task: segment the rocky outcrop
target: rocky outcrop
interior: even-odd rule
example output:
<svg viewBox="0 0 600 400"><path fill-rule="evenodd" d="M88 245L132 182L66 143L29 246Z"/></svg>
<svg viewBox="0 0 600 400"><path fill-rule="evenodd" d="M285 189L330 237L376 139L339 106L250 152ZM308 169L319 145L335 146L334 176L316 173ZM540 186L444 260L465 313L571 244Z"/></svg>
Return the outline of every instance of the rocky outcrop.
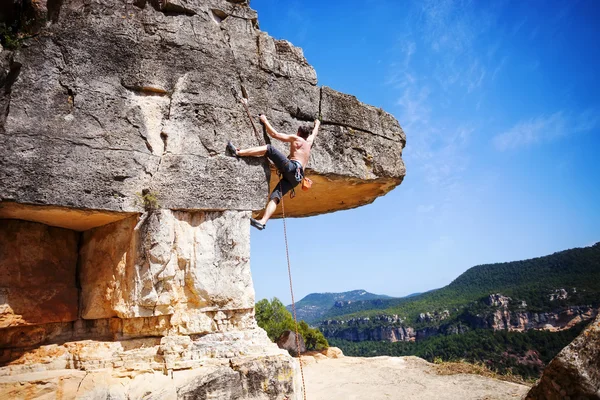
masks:
<svg viewBox="0 0 600 400"><path fill-rule="evenodd" d="M82 323L77 328L78 334L96 338L92 341L73 341L43 346L16 354L13 350L8 359L9 364L0 370L0 392L3 398L54 398L119 399L140 398L151 399L216 398L239 399L254 398L261 393L270 398L283 398L294 393L294 378L298 367L287 354L283 354L275 345L267 346L268 340L264 331L259 329L209 335L198 338L187 336L169 336L122 340L98 341L99 336L109 331L114 334L112 323L104 324L98 319L92 323ZM7 362L6 351L0 359Z"/></svg>
<svg viewBox="0 0 600 400"><path fill-rule="evenodd" d="M573 342L562 350L550 363L545 369L541 378L528 394L526 398L532 400L545 399L549 400L568 399L600 399L600 316L598 316Z"/></svg>
<svg viewBox="0 0 600 400"><path fill-rule="evenodd" d="M548 296L550 301L562 300L566 300L569 296L569 295L566 289L561 288L556 290ZM573 289L574 291L575 293L575 289Z"/></svg>
<svg viewBox="0 0 600 400"><path fill-rule="evenodd" d="M0 395L19 398L26 393L46 393L47 389L65 391L66 398L131 398L150 390L154 398L184 398L188 396L224 396L241 399L254 397L265 380L271 382L268 392L271 398L282 398L297 392L296 365L286 353L270 342L263 330L257 327L254 318L254 297L249 266L249 212L228 211L216 212L156 210L140 217L131 217L81 233L22 220L1 220L0 229L3 276L3 300L0 344Z"/></svg>
<svg viewBox="0 0 600 400"><path fill-rule="evenodd" d="M495 293L497 294L490 294L483 302L489 306L496 307L502 307L506 308L511 303L512 299L499 293Z"/></svg>
<svg viewBox="0 0 600 400"><path fill-rule="evenodd" d="M354 341L387 341L391 342L423 340L431 336L440 335L462 334L472 329L487 329L523 332L531 329L553 331L569 329L577 324L594 318L597 314L597 310L590 306L570 306L550 312L538 313L526 311L511 311L508 307L510 298L500 295L491 295L484 301L493 308L486 313L472 314L468 310L457 316L455 321L443 322L451 317L449 310L433 312L420 313L416 320L415 325L411 326L396 315L381 315L373 317L360 317L343 320L330 319L321 322L319 327L326 337ZM418 323L429 325L419 327Z"/></svg>
<svg viewBox="0 0 600 400"><path fill-rule="evenodd" d="M302 353L306 352L306 348L303 336L299 335L297 336L295 332L290 330L286 330L279 337L276 342L279 348L283 349L289 352L293 356L298 356L298 352Z"/></svg>
<svg viewBox="0 0 600 400"><path fill-rule="evenodd" d="M590 306L569 306L550 312L512 311L507 308L500 308L484 314L470 315L464 317L464 321L474 328L499 330L518 331L520 332L532 329L554 331L558 331L568 329L581 322L594 318L597 314L597 310Z"/></svg>
<svg viewBox="0 0 600 400"><path fill-rule="evenodd" d="M16 46L0 49L0 397L38 396L62 392L66 398L289 398L299 394L296 362L267 338L254 321L254 294L250 270L249 216L260 213L275 178L265 160L228 158L224 153L227 139L244 148L264 143L267 137L255 138L246 114L232 92L248 94L252 113L264 112L278 130L291 133L320 115L324 121L308 167L314 188L285 203L287 216L307 216L366 205L400 184L406 172L401 157L406 138L397 121L389 114L329 88L317 86L316 74L297 47L259 31L256 12L244 1L208 0L125 1L63 1L15 2L0 11L0 21L21 29Z"/></svg>
<svg viewBox="0 0 600 400"><path fill-rule="evenodd" d="M80 255L81 270L80 279L82 290L81 315L83 319L156 317L170 315L170 328L180 334L200 334L229 328L241 324L253 316L254 299L249 264L249 230L247 226L248 213L230 211L220 212L189 212L160 210L149 214L139 219L134 217L87 231L82 236Z"/></svg>
<svg viewBox="0 0 600 400"><path fill-rule="evenodd" d="M402 320L396 315L392 316L382 315L372 318L353 318L349 320L330 320L322 321L319 327L323 334L327 337L340 339L357 342L362 341L387 341L391 342L404 341L415 341L417 334L414 328L402 325Z"/></svg>
<svg viewBox="0 0 600 400"><path fill-rule="evenodd" d="M243 3L236 4L223 0L197 0L186 2L186 12L172 11L180 6L170 6L158 12L153 6L109 1L81 6L78 1L64 0L57 20L16 52L10 54L5 69L12 73L3 83L11 87L3 100L10 103L9 111L1 125L3 167L0 171L0 197L5 201L135 213L143 210L140 194L146 188L161 207L173 209L231 209L259 211L263 207L270 173L264 160L237 160L223 155L228 138L241 147L258 145L245 112L230 90L249 93L252 112L265 112L279 131L290 132L322 115L323 127L310 161L309 174L315 183L312 190L287 206L289 216L311 215L364 205L398 185L405 174L401 156L406 136L394 118L380 109L365 105L352 96L316 86L316 74L299 50L286 41L277 41L257 29L256 13Z"/></svg>

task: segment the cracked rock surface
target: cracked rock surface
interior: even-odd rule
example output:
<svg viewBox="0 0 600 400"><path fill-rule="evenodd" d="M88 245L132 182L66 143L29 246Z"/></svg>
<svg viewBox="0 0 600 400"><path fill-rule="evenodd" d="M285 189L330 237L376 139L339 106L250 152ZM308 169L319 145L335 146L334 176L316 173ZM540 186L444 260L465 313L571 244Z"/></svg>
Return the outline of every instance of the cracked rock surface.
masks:
<svg viewBox="0 0 600 400"><path fill-rule="evenodd" d="M264 159L237 160L225 155L225 145L230 138L239 148L259 145L243 108L231 92L248 93L252 114L265 113L278 131L294 133L300 124L309 124L321 114L324 123L307 168L316 181L315 196L301 194L296 202L288 202L287 211L293 216L311 215L368 204L400 183L406 173L401 157L406 138L396 119L382 110L361 103L355 98L318 85L315 70L307 63L300 49L283 40L276 40L258 29L257 15L246 3L221 0L168 0L160 2L87 1L65 0L44 28L18 50L1 52L0 133L0 199L15 202L114 211L142 211L136 194L146 190L155 194L161 207L175 209L214 209L261 210L271 183L268 165Z"/></svg>

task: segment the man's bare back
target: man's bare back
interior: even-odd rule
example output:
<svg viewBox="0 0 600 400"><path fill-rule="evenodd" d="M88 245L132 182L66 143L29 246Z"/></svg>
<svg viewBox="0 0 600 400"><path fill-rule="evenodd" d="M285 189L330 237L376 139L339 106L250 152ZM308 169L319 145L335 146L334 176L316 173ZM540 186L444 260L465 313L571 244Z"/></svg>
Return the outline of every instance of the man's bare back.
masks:
<svg viewBox="0 0 600 400"><path fill-rule="evenodd" d="M312 141L310 142L298 136L290 145L290 153L288 158L291 160L295 160L301 163L303 168L308 164L308 162L312 145Z"/></svg>
<svg viewBox="0 0 600 400"><path fill-rule="evenodd" d="M297 134L285 134L277 132L271 125L265 115L260 115L260 121L265 125L268 135L275 139L290 144L290 152L288 158L271 144L242 150L236 148L230 141L227 145L228 151L235 156L245 157L249 156L254 157L261 157L266 155L277 168L281 176L280 182L276 185L271 194L262 218L259 222L253 218L250 219L251 225L260 230L265 229L266 223L275 211L278 204L284 196L304 179L304 170L308 164L311 148L318 133L320 125L320 120L314 120L314 126L312 130L306 126L299 127Z"/></svg>

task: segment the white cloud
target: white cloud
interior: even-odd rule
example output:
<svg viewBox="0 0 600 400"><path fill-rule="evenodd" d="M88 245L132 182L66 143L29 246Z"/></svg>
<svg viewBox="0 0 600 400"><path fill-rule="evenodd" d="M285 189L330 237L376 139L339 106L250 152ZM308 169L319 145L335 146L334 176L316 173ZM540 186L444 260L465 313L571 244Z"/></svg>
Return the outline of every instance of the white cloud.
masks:
<svg viewBox="0 0 600 400"><path fill-rule="evenodd" d="M418 84L414 83L405 90L403 95L398 99L397 103L401 108L401 120L404 127L409 130L417 124L421 125L429 123L429 115L431 111L427 103L428 98L430 94L430 90L427 85L418 89Z"/></svg>
<svg viewBox="0 0 600 400"><path fill-rule="evenodd" d="M457 117L449 111L455 109L457 101L470 97L464 102L482 100L486 93L485 89L509 60L503 52L503 39L495 34L496 22L493 6L473 7L471 0L423 0L414 3L418 9L408 15L406 24L410 29L399 32L399 37L386 84L399 92L396 115L408 137L404 158L412 178L420 182L420 189L429 196L416 210L421 218L439 221L456 212L456 206L464 202L468 187L465 181L466 172L471 161L471 138L476 131L473 123ZM496 39L491 46L486 47L491 32Z"/></svg>
<svg viewBox="0 0 600 400"><path fill-rule="evenodd" d="M506 64L508 60L508 56L504 56L499 63L492 73L491 79L493 83L495 81L497 76L502 69L503 69Z"/></svg>
<svg viewBox="0 0 600 400"><path fill-rule="evenodd" d="M525 147L554 140L568 135L591 130L599 125L598 110L592 110L590 109L576 115L568 114L564 111L560 111L549 115L543 115L519 122L507 131L497 135L493 139L493 143L496 148L501 151Z"/></svg>
<svg viewBox="0 0 600 400"><path fill-rule="evenodd" d="M498 17L495 4L479 7L473 7L473 3L469 0L422 0L419 18L422 39L438 55L434 61L434 77L444 91L456 90L456 86L466 89L467 95L484 87L486 83L494 80L491 72L501 61L496 59L503 57L499 52L502 47L502 38L498 39L483 53L480 45L482 38L487 38L489 33L497 31L496 21Z"/></svg>
<svg viewBox="0 0 600 400"><path fill-rule="evenodd" d="M511 31L511 36L515 36L521 29L525 24L527 22L527 18L524 18L514 25Z"/></svg>

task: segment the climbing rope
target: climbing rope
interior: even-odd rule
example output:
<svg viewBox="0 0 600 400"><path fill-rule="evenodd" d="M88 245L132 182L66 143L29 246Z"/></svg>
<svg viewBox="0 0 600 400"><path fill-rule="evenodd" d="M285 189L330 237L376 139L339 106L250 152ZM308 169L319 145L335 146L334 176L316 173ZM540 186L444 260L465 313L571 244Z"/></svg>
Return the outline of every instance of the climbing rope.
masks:
<svg viewBox="0 0 600 400"><path fill-rule="evenodd" d="M300 368L302 380L302 387L303 399L306 400L306 389L304 376L302 364L299 340L299 336L297 319L292 279L290 258L289 255L289 249L287 235L286 219L285 214L284 200L282 195L281 200L282 214L284 234L286 253L288 272L293 314L295 329L295 337L297 352Z"/></svg>
<svg viewBox="0 0 600 400"><path fill-rule="evenodd" d="M293 286L289 253L289 249L287 235L287 230L285 214L284 199L282 194L281 198L282 214L287 263L290 289L295 330L295 339L298 358L300 367L302 382L302 387L303 399L306 400L306 388L301 357L298 327L297 317L293 290ZM244 87L242 85L242 96L239 96L236 90L232 87L231 92L243 105L252 125L256 137L260 146L261 140L248 108L247 100L248 96ZM280 192L281 190L281 171L277 170L280 178ZM273 80L273 74L269 83L270 90ZM291 199L295 193L292 188Z"/></svg>
<svg viewBox="0 0 600 400"><path fill-rule="evenodd" d="M260 136L249 111L247 95L246 89L242 86L241 88L242 92L242 97L238 94L236 89L232 87L231 90L233 96L241 102L251 123L253 130L258 142L259 147L262 143Z"/></svg>

